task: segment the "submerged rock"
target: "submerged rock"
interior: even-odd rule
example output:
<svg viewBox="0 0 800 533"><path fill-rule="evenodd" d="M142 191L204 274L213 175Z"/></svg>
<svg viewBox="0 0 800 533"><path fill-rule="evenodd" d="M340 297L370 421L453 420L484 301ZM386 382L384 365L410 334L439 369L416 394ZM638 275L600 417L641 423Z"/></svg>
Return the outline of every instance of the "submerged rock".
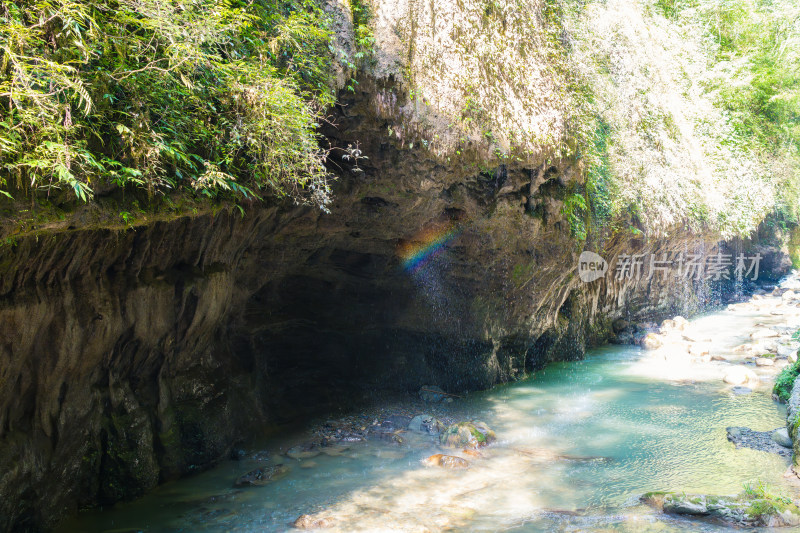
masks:
<svg viewBox="0 0 800 533"><path fill-rule="evenodd" d="M288 457L297 460L309 459L317 456L322 453L318 446L314 443L308 443L306 444L296 446L288 450L285 454Z"/></svg>
<svg viewBox="0 0 800 533"><path fill-rule="evenodd" d="M304 514L297 518L293 524L293 528L304 530L330 528L333 524L331 520L327 518Z"/></svg>
<svg viewBox="0 0 800 533"><path fill-rule="evenodd" d="M443 401L447 396L445 392L440 387L432 385L425 385L420 388L419 393L420 398L425 402L436 403Z"/></svg>
<svg viewBox="0 0 800 533"><path fill-rule="evenodd" d="M419 415L411 419L407 427L409 431L426 433L432 435L438 435L441 431L443 427L442 423L431 415L425 414Z"/></svg>
<svg viewBox="0 0 800 533"><path fill-rule="evenodd" d="M390 415L384 419L381 423L381 427L387 429L393 430L402 429L406 429L409 425L412 419L412 418L407 416L401 415Z"/></svg>
<svg viewBox="0 0 800 533"><path fill-rule="evenodd" d="M469 462L463 458L441 454L434 454L423 460L423 463L427 466L437 466L447 468L469 468Z"/></svg>
<svg viewBox="0 0 800 533"><path fill-rule="evenodd" d="M472 449L466 448L462 450L462 454L475 458L483 458L484 456L482 453L474 449Z"/></svg>
<svg viewBox="0 0 800 533"><path fill-rule="evenodd" d="M251 471L238 478L234 484L236 487L257 486L262 486L277 480L285 476L290 471L287 466L281 464L275 466L259 468Z"/></svg>
<svg viewBox="0 0 800 533"><path fill-rule="evenodd" d="M488 444L496 440L496 435L485 423L478 421L454 423L441 433L440 438L440 442L447 447L458 448L477 448Z"/></svg>

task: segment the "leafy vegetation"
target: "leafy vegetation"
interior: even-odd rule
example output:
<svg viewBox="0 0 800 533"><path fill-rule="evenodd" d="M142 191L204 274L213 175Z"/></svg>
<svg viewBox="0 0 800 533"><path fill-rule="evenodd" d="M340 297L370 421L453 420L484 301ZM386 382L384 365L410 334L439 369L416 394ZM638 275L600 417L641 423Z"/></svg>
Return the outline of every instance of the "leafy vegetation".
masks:
<svg viewBox="0 0 800 533"><path fill-rule="evenodd" d="M334 58L329 17L314 0L198 0L188 3L175 0L118 0L114 1L18 0L0 6L0 195L48 196L67 190L85 202L97 192L138 187L154 195L176 190L196 191L207 196L227 195L250 198L261 191L326 208L330 190L316 131L323 109L334 100Z"/></svg>
<svg viewBox="0 0 800 533"><path fill-rule="evenodd" d="M772 487L760 480L756 484L749 483L745 484L743 494L745 501L749 501L749 505L746 513L752 517L757 517L774 515L782 513L788 510L795 512L798 510L791 498L784 495L777 491Z"/></svg>
<svg viewBox="0 0 800 533"><path fill-rule="evenodd" d="M793 364L789 365L782 369L776 378L773 388L773 393L781 402L788 402L794 383L800 372L800 361L798 361Z"/></svg>

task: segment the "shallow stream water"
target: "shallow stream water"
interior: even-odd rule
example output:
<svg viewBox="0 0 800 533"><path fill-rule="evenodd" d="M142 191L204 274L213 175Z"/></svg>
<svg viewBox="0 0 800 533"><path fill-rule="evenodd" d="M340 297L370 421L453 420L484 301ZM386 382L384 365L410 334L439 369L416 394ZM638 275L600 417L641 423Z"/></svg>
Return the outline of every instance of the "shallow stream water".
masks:
<svg viewBox="0 0 800 533"><path fill-rule="evenodd" d="M484 458L465 457L471 462L469 469L453 470L423 466L422 459L434 453L463 454L440 448L432 436L404 432L403 444L367 440L301 461L282 456L287 440L264 443L271 459L226 461L211 470L183 480L166 484L136 502L118 504L109 510L87 512L65 524L61 532L98 531L288 531L298 515L321 512L335 531L723 531L721 526L661 515L637 501L642 493L653 490L684 491L688 493L737 494L747 482L764 481L792 494L783 477L790 460L771 453L736 447L726 439L726 426L745 426L764 432L785 424L785 408L771 399L771 382L777 368L751 368L761 375L762 383L750 394L738 394L721 380L732 364L744 362L744 355L734 353L733 346L753 342L748 335L761 325L789 330L796 325L799 309L775 297L768 297L743 308L723 310L690 321L689 336L710 338L711 353L724 355L733 361L693 362L682 353L675 357L630 346L607 346L590 351L584 361L554 364L522 381L467 396L450 405L459 418L481 419L494 429L499 440L482 451ZM233 488L233 480L249 470L278 462L290 466L289 475L265 487ZM664 350L685 350L679 343Z"/></svg>

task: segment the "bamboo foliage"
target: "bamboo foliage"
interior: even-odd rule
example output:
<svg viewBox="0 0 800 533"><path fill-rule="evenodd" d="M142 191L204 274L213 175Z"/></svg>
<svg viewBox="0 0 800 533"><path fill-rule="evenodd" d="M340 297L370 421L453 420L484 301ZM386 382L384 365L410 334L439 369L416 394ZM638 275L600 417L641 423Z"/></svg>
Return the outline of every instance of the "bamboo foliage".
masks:
<svg viewBox="0 0 800 533"><path fill-rule="evenodd" d="M55 190L68 189L87 202L98 188L141 187L156 195L175 188L193 189L207 195L228 194L254 196L261 190L324 208L330 198L323 153L318 146L316 128L324 107L332 102L334 93L332 39L327 16L312 0L128 0L75 2L68 0L21 0L0 5L0 193L49 194Z"/></svg>

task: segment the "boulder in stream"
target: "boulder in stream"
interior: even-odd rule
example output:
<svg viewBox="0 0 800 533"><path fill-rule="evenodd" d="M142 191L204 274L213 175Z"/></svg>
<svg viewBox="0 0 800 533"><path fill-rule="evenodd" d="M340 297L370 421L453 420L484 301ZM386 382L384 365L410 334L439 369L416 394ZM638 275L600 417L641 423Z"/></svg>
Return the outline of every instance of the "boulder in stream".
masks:
<svg viewBox="0 0 800 533"><path fill-rule="evenodd" d="M463 422L452 424L440 434L440 442L445 446L453 448L476 448L484 446L496 440L496 435L486 424L480 421L473 421L471 422Z"/></svg>
<svg viewBox="0 0 800 533"><path fill-rule="evenodd" d="M673 318L674 325L675 329L682 331L689 325L689 323L687 319L679 315Z"/></svg>
<svg viewBox="0 0 800 533"><path fill-rule="evenodd" d="M438 435L443 428L442 423L431 415L424 414L422 415L418 415L411 419L407 427L409 431L425 433L432 435Z"/></svg>
<svg viewBox="0 0 800 533"><path fill-rule="evenodd" d="M423 463L427 466L436 466L453 469L458 468L469 468L469 462L463 458L441 454L434 454L423 460Z"/></svg>
<svg viewBox="0 0 800 533"><path fill-rule="evenodd" d="M642 345L645 349L650 350L655 350L663 346L663 339L660 335L653 333L649 333L642 339Z"/></svg>
<svg viewBox="0 0 800 533"><path fill-rule="evenodd" d="M724 382L733 385L742 385L746 383L752 385L759 383L759 378L753 371L746 367L739 365L737 365L730 368L723 378Z"/></svg>
<svg viewBox="0 0 800 533"><path fill-rule="evenodd" d="M297 460L310 459L319 455L321 451L316 443L308 443L299 445L289 449L285 454L289 458Z"/></svg>

